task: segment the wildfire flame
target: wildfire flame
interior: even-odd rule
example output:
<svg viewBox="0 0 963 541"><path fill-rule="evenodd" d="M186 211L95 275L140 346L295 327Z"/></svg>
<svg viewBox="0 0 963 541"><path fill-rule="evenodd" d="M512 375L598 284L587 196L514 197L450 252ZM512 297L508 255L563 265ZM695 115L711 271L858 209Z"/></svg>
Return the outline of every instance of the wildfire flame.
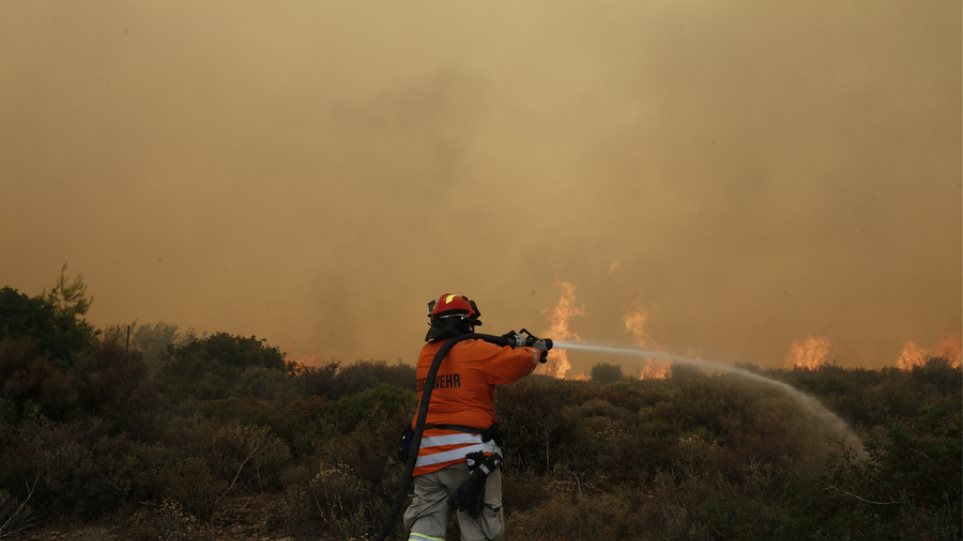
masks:
<svg viewBox="0 0 963 541"><path fill-rule="evenodd" d="M785 365L785 369L804 370L814 371L827 364L830 345L830 340L826 337L816 337L810 336L801 341L794 342L791 346L786 358Z"/></svg>
<svg viewBox="0 0 963 541"><path fill-rule="evenodd" d="M648 318L648 314L634 303L625 313L623 317L623 321L626 331L632 334L637 345L641 348L647 347L650 339L645 329ZM646 360L641 370L639 380L654 379L665 379L671 377L671 362L660 360Z"/></svg>
<svg viewBox="0 0 963 541"><path fill-rule="evenodd" d="M549 328L544 335L550 337L554 340L563 340L578 341L582 339L569 327L569 321L572 317L584 315L584 309L575 304L575 285L571 282L558 280L557 284L561 290L561 295L557 304L548 311ZM550 376L563 379L571 368L571 364L568 358L568 352L561 348L553 348L545 365L545 373Z"/></svg>
<svg viewBox="0 0 963 541"><path fill-rule="evenodd" d="M670 378L672 374L671 363L659 360L648 360L640 372L639 380L666 379Z"/></svg>
<svg viewBox="0 0 963 541"><path fill-rule="evenodd" d="M949 337L945 337L935 349L926 349L922 348L913 340L909 340L905 343L901 353L897 361L897 367L902 370L908 371L917 366L921 366L925 365L928 358L935 357L940 357L946 359L952 367L957 368L961 366L961 345L959 340Z"/></svg>
<svg viewBox="0 0 963 541"><path fill-rule="evenodd" d="M647 324L648 314L640 308L631 308L624 314L623 321L626 331L632 334L638 347L645 347L649 340L649 338L645 330L646 322Z"/></svg>
<svg viewBox="0 0 963 541"><path fill-rule="evenodd" d="M317 355L308 354L302 355L293 355L289 353L285 353L285 362L293 362L296 366L314 367L323 366L325 363L324 359Z"/></svg>

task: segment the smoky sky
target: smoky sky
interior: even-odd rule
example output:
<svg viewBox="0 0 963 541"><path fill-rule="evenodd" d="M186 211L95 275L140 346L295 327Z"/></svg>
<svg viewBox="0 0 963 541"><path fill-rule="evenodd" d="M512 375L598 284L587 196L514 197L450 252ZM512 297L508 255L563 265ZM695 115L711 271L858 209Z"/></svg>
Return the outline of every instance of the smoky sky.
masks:
<svg viewBox="0 0 963 541"><path fill-rule="evenodd" d="M425 302L445 292L465 293L479 302L486 332L547 328L544 311L558 300L558 280L572 281L585 314L570 323L584 340L631 344L622 323L623 312L636 306L649 312L647 332L657 345L778 367L792 342L813 335L831 339L831 357L843 366L892 366L907 338L927 345L960 333L963 293L963 193L961 189L961 5L958 0L803 2L451 2L11 1L0 3L0 282L32 294L52 285L64 261L83 275L95 300L89 317L96 325L165 321L202 332L222 331L265 338L296 358L414 360L425 332ZM596 359L573 353L577 373Z"/></svg>

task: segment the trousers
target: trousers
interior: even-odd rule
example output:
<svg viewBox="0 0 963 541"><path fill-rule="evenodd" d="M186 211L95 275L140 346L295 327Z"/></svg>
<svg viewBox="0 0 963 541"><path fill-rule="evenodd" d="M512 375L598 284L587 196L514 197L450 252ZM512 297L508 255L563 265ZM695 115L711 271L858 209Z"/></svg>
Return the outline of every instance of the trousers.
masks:
<svg viewBox="0 0 963 541"><path fill-rule="evenodd" d="M451 509L447 500L468 477L469 471L466 463L462 462L445 468L441 470L414 478L414 496L404 515L404 525L410 532L409 541L444 541ZM484 505L480 515L476 520L466 511L457 511L457 515L462 541L487 541L499 539L504 529L504 521L502 505L501 472L500 468L493 471L486 479Z"/></svg>

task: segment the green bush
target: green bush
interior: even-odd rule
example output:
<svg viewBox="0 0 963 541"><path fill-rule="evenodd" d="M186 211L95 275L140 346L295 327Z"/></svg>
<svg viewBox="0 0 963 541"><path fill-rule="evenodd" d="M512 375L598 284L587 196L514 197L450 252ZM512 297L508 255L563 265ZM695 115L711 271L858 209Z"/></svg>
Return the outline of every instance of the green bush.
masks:
<svg viewBox="0 0 963 541"><path fill-rule="evenodd" d="M395 365L389 365L383 361L363 361L339 367L334 383L328 394L333 398L355 394L380 385L388 385L397 388L415 390L415 371L413 367L399 362Z"/></svg>
<svg viewBox="0 0 963 541"><path fill-rule="evenodd" d="M271 371L287 374L293 373L294 367L285 362L283 354L277 349L254 337L240 337L224 333L216 333L208 337L191 341L175 350L170 360L161 365L158 376L158 383L173 402L191 398L206 400L245 396L257 393L273 399L287 396L287 390L279 390L276 377L264 382L255 381L258 374L263 376ZM242 375L247 369L255 369L253 376L245 379Z"/></svg>
<svg viewBox="0 0 963 541"><path fill-rule="evenodd" d="M604 384L613 383L618 381L624 377L620 366L606 363L596 363L591 369L591 380L594 382Z"/></svg>
<svg viewBox="0 0 963 541"><path fill-rule="evenodd" d="M331 403L328 409L328 418L331 424L343 432L350 432L362 422L376 420L402 412L412 411L417 403L416 394L412 391L385 384L381 384L374 388L365 390L350 396L344 396ZM403 425L398 425L399 433Z"/></svg>

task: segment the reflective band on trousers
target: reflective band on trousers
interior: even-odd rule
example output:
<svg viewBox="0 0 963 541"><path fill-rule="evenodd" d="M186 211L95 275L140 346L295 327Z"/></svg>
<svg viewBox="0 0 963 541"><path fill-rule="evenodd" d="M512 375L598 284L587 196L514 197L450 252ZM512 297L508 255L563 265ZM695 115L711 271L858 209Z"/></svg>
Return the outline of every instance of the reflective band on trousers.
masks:
<svg viewBox="0 0 963 541"><path fill-rule="evenodd" d="M463 433L451 434L427 437L424 437L421 442L421 448L426 448L444 445L463 444L467 444L484 443L482 438L479 434Z"/></svg>
<svg viewBox="0 0 963 541"><path fill-rule="evenodd" d="M462 447L452 450L431 454L418 456L415 466L417 468L454 460L463 459L467 454L475 452L484 452L496 454L501 454L500 448L491 441L478 444Z"/></svg>
<svg viewBox="0 0 963 541"><path fill-rule="evenodd" d="M411 532L408 539L410 541L445 541L443 537L436 537L414 532Z"/></svg>

